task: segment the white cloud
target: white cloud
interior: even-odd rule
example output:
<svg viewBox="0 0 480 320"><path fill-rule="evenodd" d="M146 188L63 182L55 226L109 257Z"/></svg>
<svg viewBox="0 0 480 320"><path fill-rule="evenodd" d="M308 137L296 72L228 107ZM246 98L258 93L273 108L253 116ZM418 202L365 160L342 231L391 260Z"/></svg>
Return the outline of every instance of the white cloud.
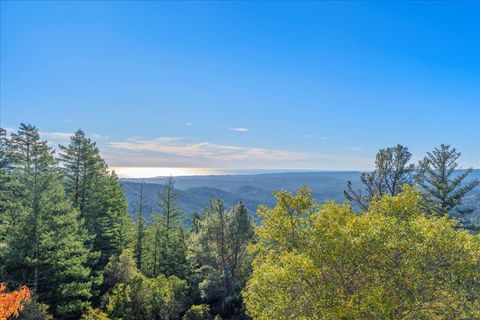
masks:
<svg viewBox="0 0 480 320"><path fill-rule="evenodd" d="M160 137L152 139L132 138L122 141L110 142L102 147L102 153L110 165L116 167L158 167L225 168L248 169L254 168L273 169L283 168L312 169L342 169L363 168L371 166L371 159L363 157L340 156L331 154L323 154L308 152L301 152L279 149L218 144L206 141L200 142L178 137Z"/></svg>
<svg viewBox="0 0 480 320"><path fill-rule="evenodd" d="M39 136L40 134L41 139L48 140L68 140L73 134L74 133L60 132L47 132L39 131Z"/></svg>
<svg viewBox="0 0 480 320"><path fill-rule="evenodd" d="M74 133L64 132L51 132L39 131L40 138L43 140L68 140L73 134ZM5 127L7 128L4 128L8 134L14 133L18 131L18 129L9 127Z"/></svg>
<svg viewBox="0 0 480 320"><path fill-rule="evenodd" d="M235 128L229 128L229 130L239 132L247 132L251 131L247 128L239 127Z"/></svg>
<svg viewBox="0 0 480 320"><path fill-rule="evenodd" d="M244 147L216 144L208 142L190 142L183 138L171 137L161 137L152 139L131 138L126 141L120 142L111 142L108 146L117 149L134 152L152 152L160 154L172 155L180 157L203 158L218 160L243 160L252 159L271 160L275 159L280 160L295 160L303 158L303 154L283 150L249 147Z"/></svg>
<svg viewBox="0 0 480 320"><path fill-rule="evenodd" d="M65 132L51 132L39 131L40 139L43 140L47 140L47 143L51 146L55 148L59 143L64 143L69 140L73 133ZM14 133L18 131L18 129L9 127L5 127L7 128L3 128L8 132L6 133L10 134Z"/></svg>
<svg viewBox="0 0 480 320"><path fill-rule="evenodd" d="M190 122L185 123L186 126L190 126L193 124Z"/></svg>

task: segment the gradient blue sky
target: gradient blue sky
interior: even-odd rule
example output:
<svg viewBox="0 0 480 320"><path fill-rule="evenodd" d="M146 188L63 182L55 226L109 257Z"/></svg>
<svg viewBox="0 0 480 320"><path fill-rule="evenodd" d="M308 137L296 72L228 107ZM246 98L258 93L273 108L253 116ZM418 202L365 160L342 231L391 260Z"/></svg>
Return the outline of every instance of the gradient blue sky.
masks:
<svg viewBox="0 0 480 320"><path fill-rule="evenodd" d="M15 129L21 121L35 124L54 143L62 142L75 129L82 128L97 141L108 162L115 167L180 167L322 169L370 169L377 149L399 143L408 146L417 160L440 143L452 144L462 151L461 166L480 166L480 2L229 2L9 2L1 1L1 126Z"/></svg>

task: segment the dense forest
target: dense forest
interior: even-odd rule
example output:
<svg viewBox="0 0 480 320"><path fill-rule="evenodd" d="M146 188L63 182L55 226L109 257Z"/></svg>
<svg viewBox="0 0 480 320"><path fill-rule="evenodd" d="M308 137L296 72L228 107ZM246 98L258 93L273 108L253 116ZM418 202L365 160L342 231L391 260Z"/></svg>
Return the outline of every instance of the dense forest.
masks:
<svg viewBox="0 0 480 320"><path fill-rule="evenodd" d="M301 319L480 319L480 238L478 225L457 219L470 210L463 202L465 196L480 183L475 179L466 180L472 169L456 172L459 151L448 145L440 145L415 164L408 149L400 145L381 149L376 156L375 169L346 184L343 203L329 201L317 203L308 187L299 188L295 193L284 191L274 192L275 204L271 206L260 205L256 212L250 212L241 200L226 206L222 199L210 199L208 206L185 221L185 213L179 206L179 193L173 177L168 178L153 197L147 197L144 183L131 184L129 188L137 188L129 209L122 184L102 158L96 144L80 129L71 137L69 143L54 149L40 136L36 127L22 123L15 133L0 128L0 319L136 319L140 320Z"/></svg>

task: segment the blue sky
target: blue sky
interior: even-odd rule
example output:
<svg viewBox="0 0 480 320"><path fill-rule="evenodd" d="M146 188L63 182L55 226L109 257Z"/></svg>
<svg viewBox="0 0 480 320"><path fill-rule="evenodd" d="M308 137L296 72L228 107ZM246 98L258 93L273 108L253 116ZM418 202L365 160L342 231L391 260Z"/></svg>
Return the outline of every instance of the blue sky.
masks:
<svg viewBox="0 0 480 320"><path fill-rule="evenodd" d="M33 123L54 143L63 142L69 133L81 128L97 142L110 165L117 167L179 167L321 169L370 169L377 149L399 143L408 146L417 160L440 143L450 143L464 153L459 165L480 167L480 3L472 2L133 2L3 2L1 6L1 127L16 128L21 121Z"/></svg>

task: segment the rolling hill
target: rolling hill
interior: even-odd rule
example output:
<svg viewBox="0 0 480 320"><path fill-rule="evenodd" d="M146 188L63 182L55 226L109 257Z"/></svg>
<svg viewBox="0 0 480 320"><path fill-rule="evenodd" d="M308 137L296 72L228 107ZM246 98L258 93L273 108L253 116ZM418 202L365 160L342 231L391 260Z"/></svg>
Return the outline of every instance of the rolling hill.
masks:
<svg viewBox="0 0 480 320"><path fill-rule="evenodd" d="M276 190L285 190L293 192L299 187L306 185L312 189L312 194L318 203L322 203L326 200L344 201L343 192L349 179L356 185L360 186L359 180L360 172L354 171L347 172L311 172L279 173L243 175L184 176L175 178L175 186L179 194L179 206L186 213L187 223L189 218L195 211L199 212L207 207L210 199L218 198L223 200L226 208L230 208L242 199L249 211L255 216L256 209L261 203L271 207L276 203L272 192ZM138 207L137 203L139 187L139 182L145 182L146 214L148 220L152 213L158 210L155 202L157 195L161 190L166 177L157 177L142 179L122 179L130 212L135 213ZM466 198L464 202L469 207L473 208L474 212L467 217L468 220L480 219L480 188L476 187ZM480 179L480 170L476 169L467 179Z"/></svg>

